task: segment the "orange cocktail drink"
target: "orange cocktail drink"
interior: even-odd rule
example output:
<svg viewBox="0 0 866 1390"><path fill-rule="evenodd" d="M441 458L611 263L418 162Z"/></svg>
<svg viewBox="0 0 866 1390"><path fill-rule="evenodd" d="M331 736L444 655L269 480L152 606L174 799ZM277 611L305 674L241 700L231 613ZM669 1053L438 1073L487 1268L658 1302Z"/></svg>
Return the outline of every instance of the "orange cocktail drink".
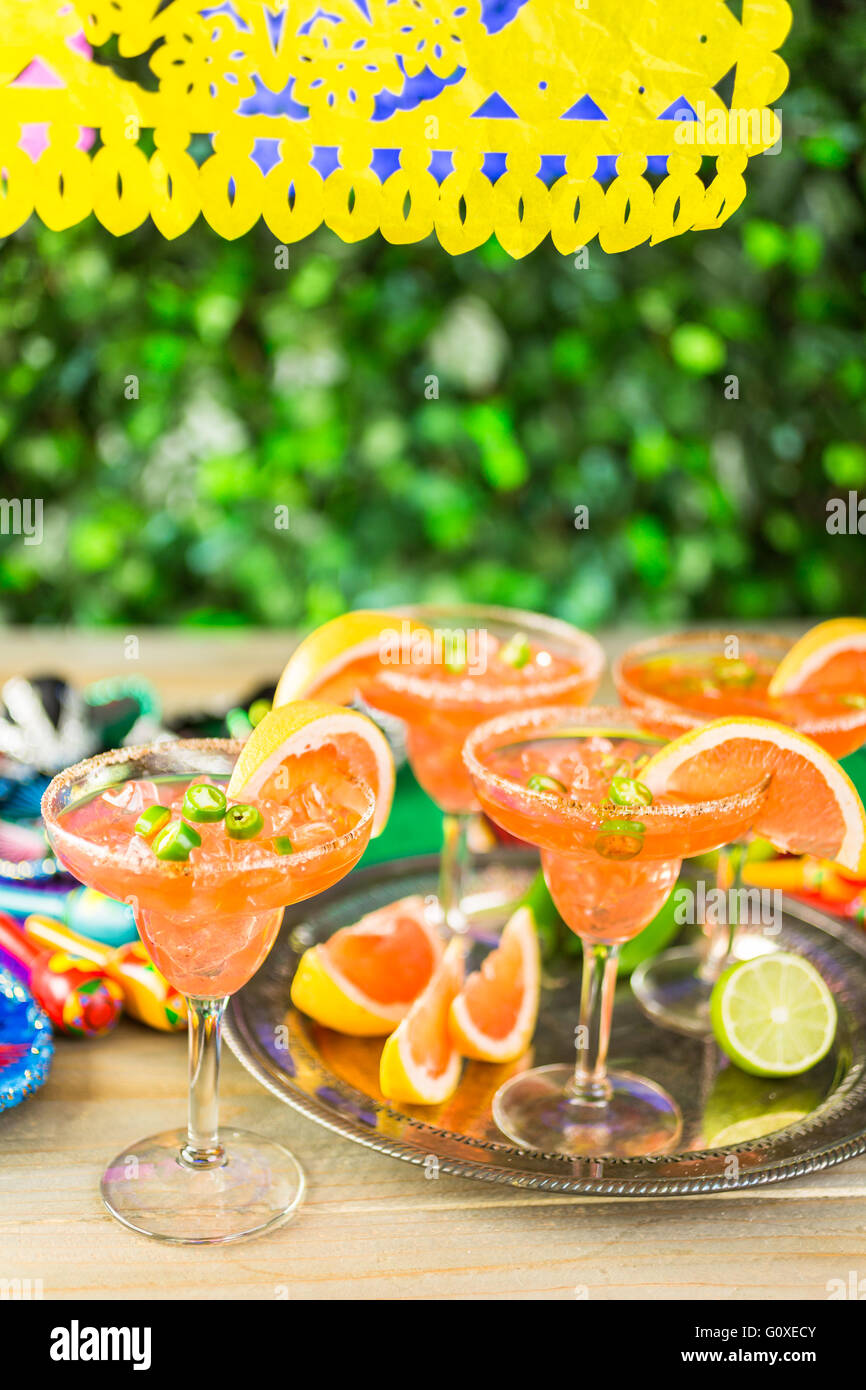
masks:
<svg viewBox="0 0 866 1390"><path fill-rule="evenodd" d="M615 665L614 676L622 702L652 714L653 725L671 737L722 717L738 715L768 719L791 726L815 740L838 760L857 750L866 740L866 695L858 661L847 658L826 666L800 689L775 696L769 688L780 664L795 644L775 634L697 630L650 639L631 647Z"/></svg>
<svg viewBox="0 0 866 1390"><path fill-rule="evenodd" d="M403 721L408 759L419 782L444 814L439 900L442 920L453 932L466 930L463 902L469 819L480 807L460 752L473 727L495 715L559 701L578 704L591 699L604 669L604 654L595 639L564 622L520 610L465 604L413 606L391 612L350 614L310 636L290 661L277 690L277 705L284 691L347 703L359 696L370 707ZM320 671L304 664L303 653L339 624L367 637Z"/></svg>
<svg viewBox="0 0 866 1390"><path fill-rule="evenodd" d="M627 1072L608 1072L606 1063L619 947L646 926L672 892L684 856L706 852L747 831L766 794L766 779L735 794L698 802L672 795L656 800L641 779L642 768L664 743L622 709L561 707L502 717L478 727L469 738L463 754L482 806L497 825L540 848L544 875L560 914L584 945L584 969L576 1064L539 1068L511 1079L497 1095L494 1113L500 1127L516 1144L579 1156L624 1156L665 1151L677 1140L681 1121L675 1102L655 1083Z"/></svg>
<svg viewBox="0 0 866 1390"><path fill-rule="evenodd" d="M838 760L857 750L866 740L866 623L842 619L819 625L797 643L769 632L695 630L653 638L631 647L616 664L613 672L619 695L646 727L672 738L723 717L770 719L807 735ZM709 999L715 981L735 953L739 918L729 913L724 920L708 925L699 944L672 948L638 968L631 983L642 1006L658 1022L690 1034L705 1035L710 1032ZM727 902L737 904L742 898L746 845L733 842L720 854L717 883Z"/></svg>
<svg viewBox="0 0 866 1390"><path fill-rule="evenodd" d="M305 748L281 762L278 743L258 794L233 795L232 775L251 768L250 746L223 740L183 740L113 751L74 766L54 779L45 793L42 809L48 835L57 856L82 883L131 904L142 939L168 981L187 996L189 1024L190 1098L188 1127L148 1137L116 1157L102 1178L102 1197L114 1216L137 1231L174 1243L222 1243L282 1224L298 1206L304 1190L303 1174L294 1157L279 1145L243 1131L219 1129L217 1108L221 1019L229 996L245 985L274 943L285 906L322 892L351 870L365 849L377 817L377 794L354 767L363 742L345 729L346 719L358 721L364 742L389 760L385 738L361 716L336 710L337 726L328 707L298 705L297 725ZM334 730L333 742L313 748L316 720Z"/></svg>
<svg viewBox="0 0 866 1390"><path fill-rule="evenodd" d="M400 630L401 644L393 661L386 646L374 668L367 668L361 690L374 707L405 721L408 756L418 781L443 811L454 815L478 810L478 799L461 757L462 746L473 727L497 714L525 709L556 699L582 704L592 696L603 670L603 657L594 640L567 625L535 615L491 609L462 607L451 610L413 609L413 615L432 625L432 636Z"/></svg>
<svg viewBox="0 0 866 1390"><path fill-rule="evenodd" d="M263 822L254 839L232 838L223 822L194 822L197 840L183 861L158 858L151 841L135 831L140 818L157 805L169 812L169 821L183 817L185 798L190 788L210 786L225 795L229 773L133 778L76 802L60 815L51 835L56 849L74 876L109 896L131 902L141 935L156 966L182 993L202 998L219 998L236 992L258 968L271 946L285 906L320 893L344 876L355 865L369 838L369 792L344 776L336 779L326 798L317 782L300 783L297 795L288 805L260 798L255 804ZM291 852L276 846L291 844Z"/></svg>

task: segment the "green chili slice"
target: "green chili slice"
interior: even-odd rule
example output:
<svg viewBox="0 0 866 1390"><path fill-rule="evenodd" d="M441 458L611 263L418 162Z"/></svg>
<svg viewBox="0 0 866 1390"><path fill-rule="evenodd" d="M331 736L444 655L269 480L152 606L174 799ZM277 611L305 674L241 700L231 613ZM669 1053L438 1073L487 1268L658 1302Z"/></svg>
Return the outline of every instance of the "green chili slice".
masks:
<svg viewBox="0 0 866 1390"><path fill-rule="evenodd" d="M628 820L611 820L600 827L595 843L596 852L603 857L612 860L628 860L637 856L643 848L646 827L640 822Z"/></svg>
<svg viewBox="0 0 866 1390"><path fill-rule="evenodd" d="M155 804L143 811L136 821L134 827L135 833L149 840L167 824L171 817L171 813L169 809L159 804Z"/></svg>
<svg viewBox="0 0 866 1390"><path fill-rule="evenodd" d="M622 806L642 805L647 806L653 804L653 795L651 791L644 783L632 778L617 776L612 779L608 792L608 797L615 805Z"/></svg>
<svg viewBox="0 0 866 1390"><path fill-rule="evenodd" d="M225 794L220 788L204 783L189 786L186 791L183 803L183 814L193 821L204 822L215 822L223 819L226 813L227 803Z"/></svg>
<svg viewBox="0 0 866 1390"><path fill-rule="evenodd" d="M262 815L256 807L245 804L239 804L231 807L226 811L225 824L228 835L234 839L252 839L261 832L264 823Z"/></svg>
<svg viewBox="0 0 866 1390"><path fill-rule="evenodd" d="M185 821L181 819L169 824L159 833L153 843L153 848L157 857L165 861L185 861L189 859L191 849L201 845L201 837L195 829Z"/></svg>
<svg viewBox="0 0 866 1390"><path fill-rule="evenodd" d="M514 634L499 652L500 659L505 663L518 671L530 662L532 654L529 642L525 634L519 632Z"/></svg>
<svg viewBox="0 0 866 1390"><path fill-rule="evenodd" d="M561 796L566 794L567 789L563 783L552 777L540 774L533 774L528 779L526 785L528 790L555 794Z"/></svg>

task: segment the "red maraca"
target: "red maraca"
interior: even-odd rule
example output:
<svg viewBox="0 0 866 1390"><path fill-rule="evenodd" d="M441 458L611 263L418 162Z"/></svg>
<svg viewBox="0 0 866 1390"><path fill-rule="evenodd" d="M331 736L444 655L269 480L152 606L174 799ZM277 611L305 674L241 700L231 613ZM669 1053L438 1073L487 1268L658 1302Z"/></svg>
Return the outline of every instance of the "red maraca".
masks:
<svg viewBox="0 0 866 1390"><path fill-rule="evenodd" d="M101 1036L115 1027L122 1009L123 997L120 987L102 971L62 951L43 950L28 938L6 914L0 913L0 957L5 958L13 972L23 978L39 1004L57 1027L67 1034L90 1037Z"/></svg>
<svg viewBox="0 0 866 1390"><path fill-rule="evenodd" d="M73 931L63 923L39 914L32 914L25 919L24 930L29 940L42 947L65 952L79 960L103 970L121 989L127 1014L141 1022L163 1031L175 1031L187 1027L187 1009L185 1000L154 966L143 943L139 939L116 948L93 940Z"/></svg>

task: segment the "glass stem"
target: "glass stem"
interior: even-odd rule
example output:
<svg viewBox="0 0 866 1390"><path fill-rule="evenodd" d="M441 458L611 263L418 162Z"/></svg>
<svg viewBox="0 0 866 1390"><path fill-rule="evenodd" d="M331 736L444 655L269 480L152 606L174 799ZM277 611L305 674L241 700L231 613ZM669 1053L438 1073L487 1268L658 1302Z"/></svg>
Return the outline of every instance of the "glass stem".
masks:
<svg viewBox="0 0 866 1390"><path fill-rule="evenodd" d="M457 813L443 813L443 840L440 860L439 883L439 899L443 920L450 931L457 934L465 934L468 925L462 906L469 863L468 832L472 818L471 814Z"/></svg>
<svg viewBox="0 0 866 1390"><path fill-rule="evenodd" d="M577 1057L572 1092L575 1098L585 1103L606 1104L611 1094L611 1087L607 1078L606 1067L620 948L618 944L583 941L583 961L580 1018L576 1036Z"/></svg>
<svg viewBox="0 0 866 1390"><path fill-rule="evenodd" d="M737 841L719 850L717 869L716 886L724 895L725 910L721 915L722 920L715 920L707 933L704 958L698 973L702 980L715 983L731 958L740 917L744 873L748 850L747 841Z"/></svg>
<svg viewBox="0 0 866 1390"><path fill-rule="evenodd" d="M221 1025L228 998L207 998L188 997L189 1075L189 1110L187 1143L181 1151L181 1158L186 1164L198 1168L214 1167L226 1161L224 1151L219 1141L218 1122L218 1104Z"/></svg>

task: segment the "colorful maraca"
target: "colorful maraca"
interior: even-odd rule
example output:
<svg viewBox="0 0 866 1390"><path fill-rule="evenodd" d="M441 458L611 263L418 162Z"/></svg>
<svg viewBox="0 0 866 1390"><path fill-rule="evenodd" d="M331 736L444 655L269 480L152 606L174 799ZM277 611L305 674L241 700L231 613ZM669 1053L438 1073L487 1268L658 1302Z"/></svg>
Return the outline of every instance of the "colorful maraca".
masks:
<svg viewBox="0 0 866 1390"><path fill-rule="evenodd" d="M122 990L126 1009L131 1016L152 1027L166 1031L175 1031L185 1028L187 1016L185 1000L156 968L140 940L125 944L116 949L78 934L60 922L40 914L33 914L25 920L24 929L29 939L45 947L61 950L101 968Z"/></svg>
<svg viewBox="0 0 866 1390"><path fill-rule="evenodd" d="M22 920L31 914L45 915L65 921L71 928L112 947L117 947L138 938L133 912L129 905L104 896L92 888L78 887L70 891L60 892L34 888L27 885L0 882L0 911Z"/></svg>
<svg viewBox="0 0 866 1390"><path fill-rule="evenodd" d="M116 1026L123 1007L123 994L118 984L100 969L63 951L43 950L20 929L10 917L0 912L0 957L28 986L39 1004L58 1028L70 1035L93 1037L104 1035Z"/></svg>

